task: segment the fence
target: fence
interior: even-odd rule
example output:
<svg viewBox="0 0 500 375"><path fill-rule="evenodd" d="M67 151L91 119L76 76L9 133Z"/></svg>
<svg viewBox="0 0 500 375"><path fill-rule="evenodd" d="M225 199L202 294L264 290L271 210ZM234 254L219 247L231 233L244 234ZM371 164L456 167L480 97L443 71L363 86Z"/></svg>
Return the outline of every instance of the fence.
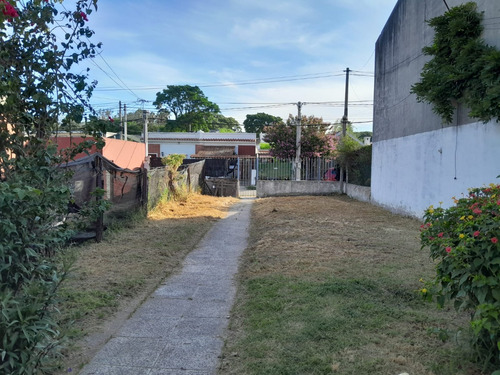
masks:
<svg viewBox="0 0 500 375"><path fill-rule="evenodd" d="M218 196L253 197L256 195L257 161L256 157L221 157L217 158L210 158L204 159L205 163L202 179L203 183L203 193Z"/></svg>
<svg viewBox="0 0 500 375"><path fill-rule="evenodd" d="M104 222L109 220L114 217L126 215L133 211L142 208L147 200L146 175L143 169L130 170L121 168L99 154L94 154L63 165L62 167L69 169L73 172L71 183L71 187L73 191L74 203L73 209L78 210L82 208L86 203L96 199L93 194L97 187L105 190L105 194L102 198L111 203L111 208L102 216L97 220L95 236L99 242L101 238Z"/></svg>
<svg viewBox="0 0 500 375"><path fill-rule="evenodd" d="M93 154L84 158L65 164L64 167L73 170L73 175L71 183L74 195L75 205L80 206L94 198L92 194L96 187L101 186L105 191L104 198L113 204L109 212L113 212L128 211L142 206L146 199L143 179L144 173L142 169L130 170L121 168L99 154ZM98 181L100 175L101 182Z"/></svg>
<svg viewBox="0 0 500 375"><path fill-rule="evenodd" d="M300 175L300 180L305 181L333 181L338 180L339 175L337 166L334 160L330 159L316 158L301 158ZM258 161L258 180L296 180L296 166L295 159L261 158Z"/></svg>
<svg viewBox="0 0 500 375"><path fill-rule="evenodd" d="M157 205L164 194L168 194L172 188L169 185L169 173L167 167L159 167L148 170L148 209L150 209ZM180 167L178 171L178 175L174 183L175 187L185 186L187 190L192 192L196 191L201 187L205 161L202 160L195 163L185 164Z"/></svg>
<svg viewBox="0 0 500 375"><path fill-rule="evenodd" d="M216 158L204 159L205 163L202 180L204 193L219 196L252 197L256 196L257 180L295 180L295 159L288 159L249 157L236 157L234 158ZM338 177L338 169L335 161L331 159L313 158L304 158L301 162L301 174L300 179L303 181L335 181ZM184 162L190 162L189 159Z"/></svg>

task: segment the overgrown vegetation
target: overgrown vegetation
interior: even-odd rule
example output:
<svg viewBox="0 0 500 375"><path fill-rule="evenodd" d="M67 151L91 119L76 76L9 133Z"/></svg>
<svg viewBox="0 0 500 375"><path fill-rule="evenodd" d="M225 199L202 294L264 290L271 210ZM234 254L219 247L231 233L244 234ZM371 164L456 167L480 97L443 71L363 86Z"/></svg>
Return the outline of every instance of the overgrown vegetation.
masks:
<svg viewBox="0 0 500 375"><path fill-rule="evenodd" d="M183 154L170 154L161 159L163 164L167 167L168 171L168 191L165 192L165 199L173 199L180 200L182 195L186 196L188 192L185 184L183 185L179 184L180 180L178 170L182 164L185 157Z"/></svg>
<svg viewBox="0 0 500 375"><path fill-rule="evenodd" d="M487 122L494 118L498 121L500 114L500 52L494 47L487 45L481 37L483 30L482 21L483 15L477 11L477 5L473 1L452 8L442 16L431 19L428 23L435 31L433 44L423 49L424 54L433 57L424 66L421 76L421 81L413 85L411 91L416 94L419 101L432 104L434 112L440 116L444 122L451 123L457 103L463 103L469 110L469 116Z"/></svg>
<svg viewBox="0 0 500 375"><path fill-rule="evenodd" d="M335 151L335 161L346 170L349 183L364 186L370 186L371 182L371 170L372 150L372 146L362 146L348 135L340 140Z"/></svg>
<svg viewBox="0 0 500 375"><path fill-rule="evenodd" d="M20 1L0 0L0 307L0 373L15 375L50 372L52 356L57 353L62 337L56 318L57 290L70 267L59 252L72 230L65 220L72 194L68 185L69 175L57 166L96 142L92 140L59 154L56 147L50 143L50 136L61 123L80 122L87 105L87 101L95 84L87 84L87 74L73 73L72 66L83 60L95 56L98 47L89 40L94 33L85 25L89 15L96 7L96 0L80 0L73 3L74 9L60 8L55 2L42 0ZM99 129L87 129L99 143Z"/></svg>
<svg viewBox="0 0 500 375"><path fill-rule="evenodd" d="M422 245L429 248L431 258L437 261L435 276L422 291L423 295L430 299L434 296L441 307L447 302L452 302L457 310L471 312L471 325L475 333L472 344L476 351L480 362L484 364L485 369L498 370L500 366L500 278L500 185L492 184L488 187L471 189L468 196L458 199L454 199L455 205L447 209L430 207L425 213L425 222L421 228L421 237ZM494 375L499 375L500 371L495 371Z"/></svg>

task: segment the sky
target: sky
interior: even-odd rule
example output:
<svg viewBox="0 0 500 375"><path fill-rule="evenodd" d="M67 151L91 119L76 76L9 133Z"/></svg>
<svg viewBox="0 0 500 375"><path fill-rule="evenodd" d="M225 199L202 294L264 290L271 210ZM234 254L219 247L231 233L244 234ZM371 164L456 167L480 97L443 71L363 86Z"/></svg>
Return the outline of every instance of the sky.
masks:
<svg viewBox="0 0 500 375"><path fill-rule="evenodd" d="M117 115L120 101L127 106L128 113L141 109L156 111L153 103L157 93L170 85L198 85L211 102L217 103L225 117L234 117L241 125L248 114L263 112L286 119L289 114L297 115L297 102L305 103L302 107L302 115L322 117L325 122L336 122L342 117L344 110L346 67L351 70L349 81L349 118L357 131L372 130L373 79L375 43L395 5L398 0L137 0L98 0L98 11L89 15L89 26L96 32L91 41L103 43L100 54L89 63L91 80L98 80L91 102L96 110L108 110Z"/></svg>

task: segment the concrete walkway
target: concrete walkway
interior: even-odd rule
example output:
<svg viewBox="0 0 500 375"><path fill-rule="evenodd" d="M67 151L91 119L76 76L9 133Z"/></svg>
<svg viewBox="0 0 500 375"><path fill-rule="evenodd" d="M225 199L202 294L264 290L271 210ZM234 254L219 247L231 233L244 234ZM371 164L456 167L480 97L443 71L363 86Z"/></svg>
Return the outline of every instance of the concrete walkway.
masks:
<svg viewBox="0 0 500 375"><path fill-rule="evenodd" d="M252 199L243 199L231 208L227 218L217 222L200 243L197 249L190 253L185 260L182 272L171 277L153 293L150 297L96 355L93 359L79 374L86 375L201 375L216 374L225 331L236 290L236 286L233 278L238 269L239 257L247 245L248 229ZM146 247L149 240L143 239Z"/></svg>

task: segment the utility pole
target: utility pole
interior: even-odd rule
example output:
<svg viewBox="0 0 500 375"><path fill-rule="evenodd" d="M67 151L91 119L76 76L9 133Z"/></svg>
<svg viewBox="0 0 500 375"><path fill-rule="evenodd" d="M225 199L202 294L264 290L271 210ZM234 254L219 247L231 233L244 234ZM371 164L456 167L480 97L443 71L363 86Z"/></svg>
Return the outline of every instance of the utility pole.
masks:
<svg viewBox="0 0 500 375"><path fill-rule="evenodd" d="M124 140L126 141L128 140L127 129L127 107L125 103L124 106Z"/></svg>
<svg viewBox="0 0 500 375"><path fill-rule="evenodd" d="M342 120L342 139L346 136L346 132L348 120L348 107L349 85L349 75L350 69L347 67L345 71L346 73L345 94L344 110L344 114ZM344 167L342 166L340 170L340 174L341 192L344 193ZM346 174L347 172L347 167L346 169Z"/></svg>
<svg viewBox="0 0 500 375"><path fill-rule="evenodd" d="M120 99L119 104L119 113L120 131L120 139L124 140L123 139L123 127L122 110L122 103Z"/></svg>
<svg viewBox="0 0 500 375"><path fill-rule="evenodd" d="M145 148L145 156L147 159L148 153L148 118L147 114L148 114L146 110L143 110L143 120L144 124L143 129L144 138Z"/></svg>
<svg viewBox="0 0 500 375"><path fill-rule="evenodd" d="M295 169L296 173L296 181L300 181L301 179L301 108L304 103L301 103L300 100L297 104L298 110L298 117L296 133L296 157L295 161L296 167Z"/></svg>
<svg viewBox="0 0 500 375"><path fill-rule="evenodd" d="M349 86L349 75L350 69L346 68L345 72L346 72L345 94L344 110L344 114L342 120L342 137L346 137L346 131L348 119L348 106Z"/></svg>

